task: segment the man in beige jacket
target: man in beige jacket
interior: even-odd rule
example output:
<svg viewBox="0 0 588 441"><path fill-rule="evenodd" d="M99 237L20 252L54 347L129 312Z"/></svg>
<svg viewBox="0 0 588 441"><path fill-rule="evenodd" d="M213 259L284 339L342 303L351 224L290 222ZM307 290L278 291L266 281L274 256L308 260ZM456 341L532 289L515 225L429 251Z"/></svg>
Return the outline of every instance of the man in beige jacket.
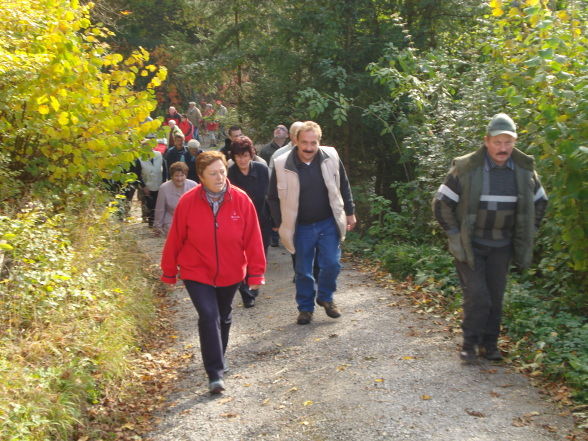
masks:
<svg viewBox="0 0 588 441"><path fill-rule="evenodd" d="M302 325L310 323L314 309L314 302L323 307L329 317L338 318L341 314L333 300L333 294L336 289L336 282L340 269L340 243L345 237L346 231L353 229L356 223L352 194L346 172L335 148L320 146L322 132L319 125L311 121L306 121L295 134L295 146L290 152L275 159L275 169L271 176L268 200L275 225L279 225L279 232L283 245L290 253L295 254L296 290L296 300L299 312L297 323ZM313 262L318 254L319 275L317 281L313 276Z"/></svg>

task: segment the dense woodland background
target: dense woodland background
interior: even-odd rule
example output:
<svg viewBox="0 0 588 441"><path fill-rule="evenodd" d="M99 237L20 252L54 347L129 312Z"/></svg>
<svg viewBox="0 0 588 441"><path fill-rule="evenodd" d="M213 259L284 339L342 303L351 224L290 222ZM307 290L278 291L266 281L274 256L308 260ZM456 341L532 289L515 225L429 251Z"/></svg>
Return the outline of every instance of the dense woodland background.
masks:
<svg viewBox="0 0 588 441"><path fill-rule="evenodd" d="M221 99L256 143L268 143L274 125L313 118L323 126L324 142L341 150L354 188L361 228L346 243L347 250L371 258L400 279L412 280L433 304L455 313L460 304L457 280L440 231L431 218L430 201L452 158L480 147L488 119L500 110L509 113L519 126L518 148L535 156L537 169L550 198L548 213L538 236L535 263L529 271L514 271L506 302L506 344L512 359L534 376L559 383L560 400L588 403L588 60L587 3L580 0L404 0L222 0L99 0L91 4L70 0L8 1L0 5L3 19L0 48L0 319L7 324L0 341L0 439L72 439L88 432L88 412L103 404L105 398L120 399L132 387L127 383L134 356L151 329L156 288L142 268L136 248L120 228L118 199L105 190L134 179L124 173L130 162L151 149L138 143L148 133L159 130L160 119L145 123L146 116L162 116L170 104L184 111L189 101Z"/></svg>

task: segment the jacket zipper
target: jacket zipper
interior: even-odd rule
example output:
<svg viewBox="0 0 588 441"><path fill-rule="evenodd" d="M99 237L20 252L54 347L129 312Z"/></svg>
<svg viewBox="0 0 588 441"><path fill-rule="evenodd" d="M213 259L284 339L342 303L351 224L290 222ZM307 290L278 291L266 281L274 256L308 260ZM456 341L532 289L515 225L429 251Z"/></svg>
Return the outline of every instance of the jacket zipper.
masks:
<svg viewBox="0 0 588 441"><path fill-rule="evenodd" d="M217 233L218 228L219 228L217 220L218 212L220 212L221 207L219 205L219 208L216 215L215 213L214 215L214 211L212 207L210 207L213 212L214 222L214 241L215 245L216 263L216 272L213 280L213 284L216 288L217 283L217 279L219 272L220 268L220 264L218 248Z"/></svg>

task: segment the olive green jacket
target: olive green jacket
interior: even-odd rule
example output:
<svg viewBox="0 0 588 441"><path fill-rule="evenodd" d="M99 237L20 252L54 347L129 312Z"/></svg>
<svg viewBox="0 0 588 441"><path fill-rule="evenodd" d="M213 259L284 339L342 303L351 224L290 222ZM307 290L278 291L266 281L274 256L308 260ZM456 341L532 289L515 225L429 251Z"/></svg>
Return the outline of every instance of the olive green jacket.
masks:
<svg viewBox="0 0 588 441"><path fill-rule="evenodd" d="M514 169L517 183L517 203L515 223L513 234L513 259L515 264L524 268L531 264L535 232L543 215L545 204L536 211L536 202L540 199L546 200L545 193L534 170L534 158L515 148L512 153L511 157L515 165ZM459 181L461 189L456 206L452 211L455 217L453 223L458 225L459 231L459 245L463 252L453 253L465 256L465 260L472 269L474 268L474 257L472 243L472 239L482 188L486 149L482 147L476 151L454 159L449 174L455 176ZM444 203L440 197L436 196L432 204Z"/></svg>

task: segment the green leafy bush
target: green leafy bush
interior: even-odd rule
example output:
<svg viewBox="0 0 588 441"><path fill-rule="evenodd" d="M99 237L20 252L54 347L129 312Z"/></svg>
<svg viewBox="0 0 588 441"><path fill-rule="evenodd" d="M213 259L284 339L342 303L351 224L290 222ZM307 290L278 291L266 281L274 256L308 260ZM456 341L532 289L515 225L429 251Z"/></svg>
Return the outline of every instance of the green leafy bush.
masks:
<svg viewBox="0 0 588 441"><path fill-rule="evenodd" d="M588 320L575 314L552 299L546 298L545 293L540 291L528 282L522 283L510 283L505 304L505 325L511 338L516 342L517 352L525 361L525 366L535 371L541 372L551 378L563 378L573 388L575 398L581 402L588 402Z"/></svg>
<svg viewBox="0 0 588 441"><path fill-rule="evenodd" d="M113 218L113 210L93 199L79 202L60 214L48 214L54 210L46 204L32 203L22 212L14 217L0 216L0 321L4 324L0 342L0 439L30 441L70 439L76 427L87 420L86 409L107 395L112 399L124 393L127 375L131 368L128 364L154 317L154 292L134 244L120 229L120 223Z"/></svg>

